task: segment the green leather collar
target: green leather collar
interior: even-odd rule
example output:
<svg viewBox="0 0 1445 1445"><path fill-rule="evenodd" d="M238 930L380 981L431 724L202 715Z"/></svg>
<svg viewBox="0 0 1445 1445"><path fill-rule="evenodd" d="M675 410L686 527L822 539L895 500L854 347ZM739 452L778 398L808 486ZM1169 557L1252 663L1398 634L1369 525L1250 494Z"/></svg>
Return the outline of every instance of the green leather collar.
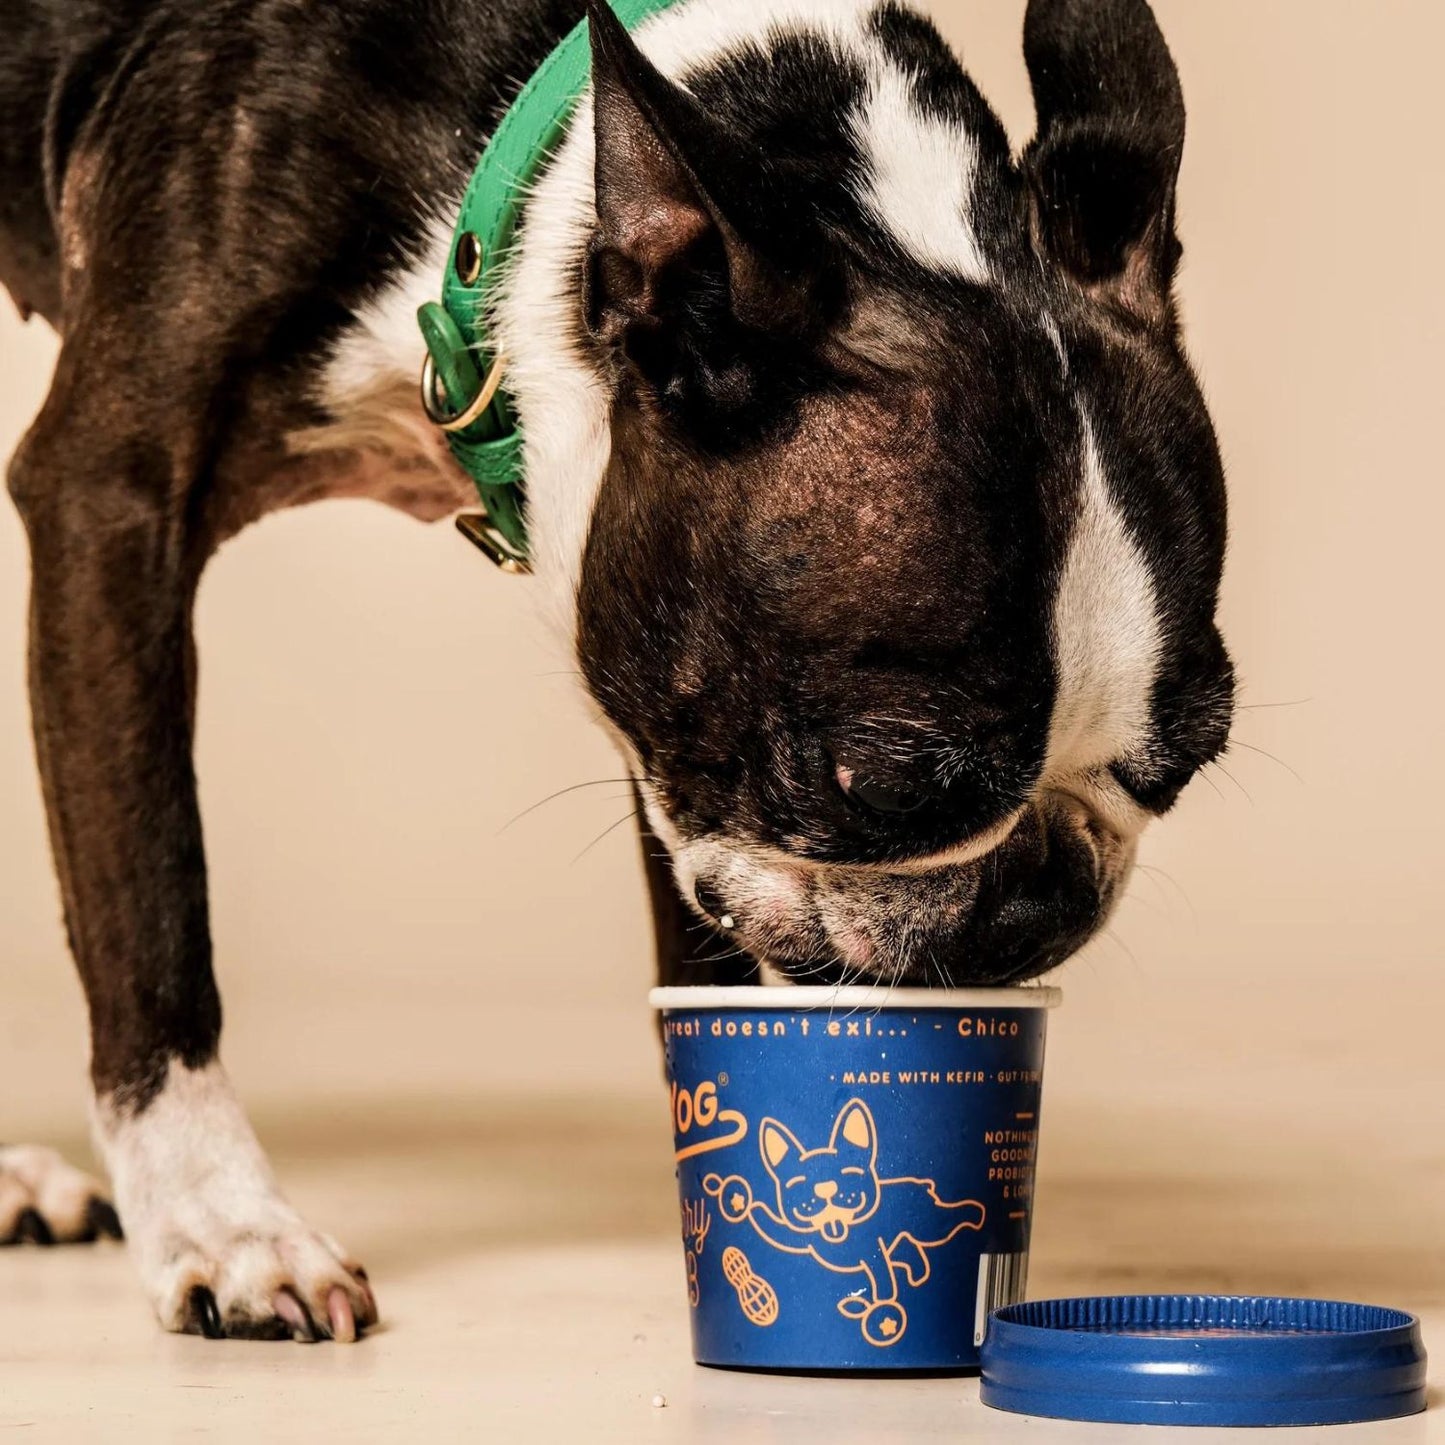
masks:
<svg viewBox="0 0 1445 1445"><path fill-rule="evenodd" d="M519 93L483 152L467 188L450 251L440 303L426 302L417 317L428 352L422 379L422 400L428 416L446 432L451 451L478 488L484 515L462 519L462 530L506 571L530 571L522 467L522 439L505 384L505 358L488 345L484 327L502 275L527 190L559 142L589 77L589 33L585 19L566 35ZM675 0L610 0L619 19L631 30Z"/></svg>

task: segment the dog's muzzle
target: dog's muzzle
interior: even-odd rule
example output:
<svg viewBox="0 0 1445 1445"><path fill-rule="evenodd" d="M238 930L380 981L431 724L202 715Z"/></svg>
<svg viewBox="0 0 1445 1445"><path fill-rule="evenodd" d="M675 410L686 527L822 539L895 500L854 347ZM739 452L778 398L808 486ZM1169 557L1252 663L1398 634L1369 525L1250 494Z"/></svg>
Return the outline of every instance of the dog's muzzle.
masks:
<svg viewBox="0 0 1445 1445"><path fill-rule="evenodd" d="M685 844L675 854L679 883L735 944L800 984L869 980L941 987L1014 983L1054 968L1104 923L1133 860L1135 844L1074 795L1048 791L1022 811L997 846L965 861L895 870L871 866L815 865L712 839Z"/></svg>

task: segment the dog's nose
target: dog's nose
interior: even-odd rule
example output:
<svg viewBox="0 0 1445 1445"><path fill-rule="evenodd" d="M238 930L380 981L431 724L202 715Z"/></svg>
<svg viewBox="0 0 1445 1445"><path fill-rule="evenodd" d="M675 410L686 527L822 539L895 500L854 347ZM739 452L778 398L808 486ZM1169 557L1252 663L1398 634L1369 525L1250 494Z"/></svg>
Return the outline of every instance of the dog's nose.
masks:
<svg viewBox="0 0 1445 1445"><path fill-rule="evenodd" d="M724 929L734 928L734 920L728 912L726 903L718 893L702 881L698 881L694 888L694 897L700 909Z"/></svg>
<svg viewBox="0 0 1445 1445"><path fill-rule="evenodd" d="M825 1201L831 1201L838 1192L839 1186L836 1181L824 1181L813 1185L813 1192L819 1198Z"/></svg>

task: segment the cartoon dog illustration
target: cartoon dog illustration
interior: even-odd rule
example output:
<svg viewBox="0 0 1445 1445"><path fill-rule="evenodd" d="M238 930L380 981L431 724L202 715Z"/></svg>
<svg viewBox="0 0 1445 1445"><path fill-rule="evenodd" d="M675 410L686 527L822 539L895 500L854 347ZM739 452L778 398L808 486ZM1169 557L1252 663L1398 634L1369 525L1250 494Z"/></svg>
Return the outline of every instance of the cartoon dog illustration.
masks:
<svg viewBox="0 0 1445 1445"><path fill-rule="evenodd" d="M858 1320L865 1340L879 1348L895 1344L904 1334L908 1318L900 1298L900 1274L913 1289L923 1285L931 1271L928 1251L945 1245L965 1229L981 1229L987 1211L977 1200L942 1201L933 1181L914 1177L880 1178L877 1167L877 1129L868 1105L855 1097L838 1112L827 1146L808 1150L786 1126L771 1117L763 1121L758 1134L761 1157L776 1192L773 1204L755 1197L750 1182L741 1175L706 1175L702 1187L717 1200L721 1217L734 1224L745 1220L769 1246L789 1253L808 1255L830 1271L863 1275L867 1286L838 1300L838 1308L844 1316Z"/></svg>

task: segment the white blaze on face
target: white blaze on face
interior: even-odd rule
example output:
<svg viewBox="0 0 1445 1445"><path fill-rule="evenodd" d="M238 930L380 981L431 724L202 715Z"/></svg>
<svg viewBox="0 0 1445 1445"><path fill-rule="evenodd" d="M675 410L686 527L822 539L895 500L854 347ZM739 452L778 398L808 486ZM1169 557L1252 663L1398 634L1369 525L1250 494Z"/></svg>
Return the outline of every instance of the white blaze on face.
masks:
<svg viewBox="0 0 1445 1445"><path fill-rule="evenodd" d="M1151 572L1110 493L1092 426L1085 418L1080 508L1060 579L1053 612L1053 642L1057 679L1046 776L1065 775L1103 766L1128 756L1147 741L1161 638Z"/></svg>
<svg viewBox="0 0 1445 1445"><path fill-rule="evenodd" d="M878 57L870 57L868 97L853 119L854 134L868 164L868 176L860 198L877 224L891 232L904 251L924 265L983 285L989 277L971 221L973 190L978 158L975 138L960 124L922 113L915 101L910 76Z"/></svg>

